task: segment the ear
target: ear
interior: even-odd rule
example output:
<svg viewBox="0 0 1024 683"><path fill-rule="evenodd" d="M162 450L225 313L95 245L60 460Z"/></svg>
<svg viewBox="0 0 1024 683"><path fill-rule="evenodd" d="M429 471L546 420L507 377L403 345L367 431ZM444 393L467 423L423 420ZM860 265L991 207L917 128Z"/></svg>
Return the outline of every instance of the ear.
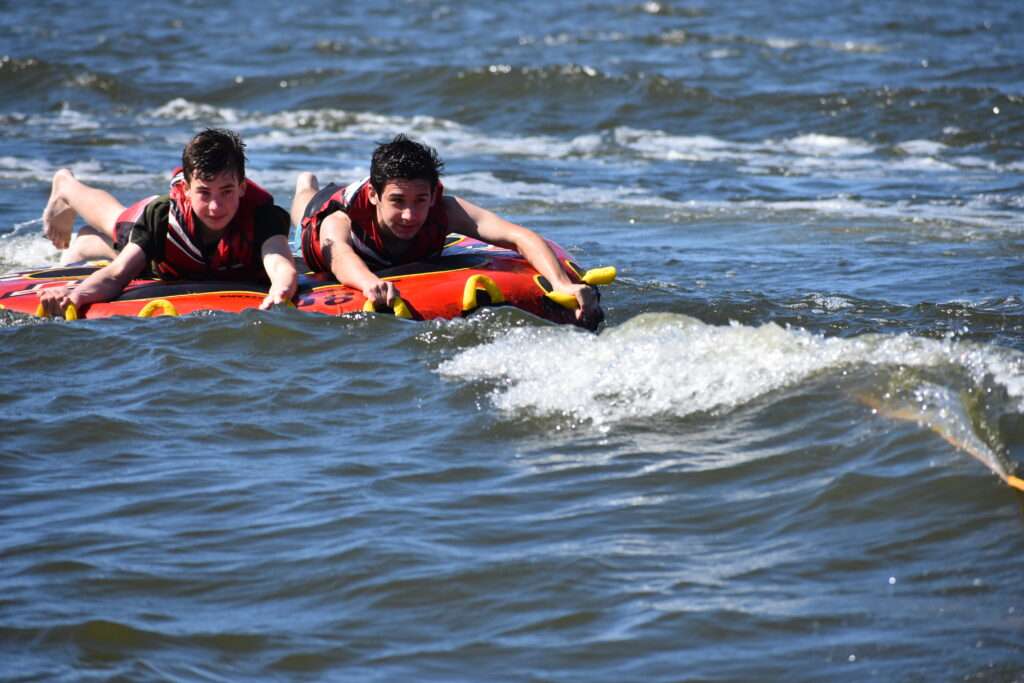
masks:
<svg viewBox="0 0 1024 683"><path fill-rule="evenodd" d="M372 184L369 184L368 194L368 198L371 204L375 206L379 204L379 197L375 189Z"/></svg>
<svg viewBox="0 0 1024 683"><path fill-rule="evenodd" d="M244 197L247 187L247 180L243 178L239 184L239 197Z"/></svg>

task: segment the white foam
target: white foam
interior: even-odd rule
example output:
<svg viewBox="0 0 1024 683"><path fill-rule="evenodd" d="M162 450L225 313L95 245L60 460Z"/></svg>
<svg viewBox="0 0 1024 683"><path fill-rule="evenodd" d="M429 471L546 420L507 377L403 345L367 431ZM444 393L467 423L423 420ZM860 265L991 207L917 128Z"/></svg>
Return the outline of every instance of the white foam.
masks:
<svg viewBox="0 0 1024 683"><path fill-rule="evenodd" d="M839 296L828 296L816 293L811 296L812 305L818 309L829 312L833 312L853 307L853 304L846 298Z"/></svg>
<svg viewBox="0 0 1024 683"><path fill-rule="evenodd" d="M47 264L56 264L59 260L59 253L48 240L42 237L41 233L42 223L41 219L35 219L14 225L11 232L4 234L0 234L0 272L23 268L31 268Z"/></svg>
<svg viewBox="0 0 1024 683"><path fill-rule="evenodd" d="M762 40L763 45L776 50L785 51L806 47L829 50L847 53L878 53L885 52L886 48L876 43L862 42L851 40L840 41L824 40L803 41L798 39L775 37Z"/></svg>
<svg viewBox="0 0 1024 683"><path fill-rule="evenodd" d="M56 117L56 124L61 128L65 130L80 131L98 130L101 126L100 120L86 113L74 109L65 103L63 104ZM39 122L40 117L31 117L28 123Z"/></svg>
<svg viewBox="0 0 1024 683"><path fill-rule="evenodd" d="M660 131L652 131L620 126L613 131L613 141L620 146L649 159L658 160L707 162L720 161L742 161L765 152L763 146L735 143L707 135L687 136L670 135Z"/></svg>
<svg viewBox="0 0 1024 683"><path fill-rule="evenodd" d="M190 101L183 98L176 98L146 113L149 117L176 120L233 123L239 122L244 116L237 110L230 108L214 106Z"/></svg>
<svg viewBox="0 0 1024 683"><path fill-rule="evenodd" d="M338 143L349 149L354 142L362 146L404 130L443 150L445 157L516 156L545 159L599 158L608 163L630 164L635 157L655 161L703 163L735 162L738 172L754 174L785 173L883 178L908 172L929 173L970 170L1001 170L997 164L974 157L951 157L945 144L928 140L909 140L895 145L906 157L896 160L878 154L879 148L861 139L811 132L780 140L732 141L705 135L676 135L657 130L620 127L606 134L588 134L567 138L547 135L515 136L480 130L450 120L427 116L399 116L340 109L305 109L266 113L213 106L178 98L144 114L140 123L161 119L221 122L241 131L251 149L276 149L296 147L327 149ZM861 49L857 43L840 43L843 49Z"/></svg>
<svg viewBox="0 0 1024 683"><path fill-rule="evenodd" d="M705 55L708 59L715 60L735 58L741 55L737 50L725 48L716 48L705 53Z"/></svg>
<svg viewBox="0 0 1024 683"><path fill-rule="evenodd" d="M684 416L707 411L725 411L748 403L774 390L799 384L818 373L860 364L921 367L952 366L980 384L987 374L1018 400L1017 410L1024 410L1024 356L1011 350L947 340L941 341L902 335L869 335L853 339L828 338L798 329L787 329L771 323L757 327L739 325L711 326L685 316L670 314L643 314L596 336L553 327L512 329L493 341L465 350L439 366L438 373L452 379L495 384L489 400L508 415L568 416L601 425L659 416Z"/></svg>
<svg viewBox="0 0 1024 683"><path fill-rule="evenodd" d="M909 175L989 179L993 173L1015 173L1024 169L1018 161L1004 166L969 154L957 156L955 150L933 140L911 139L886 149L857 138L812 132L777 140L735 141L708 135L678 135L658 130L620 127L602 134L592 133L567 138L549 135L515 136L482 130L445 119L426 116L398 116L338 109L302 109L268 113L215 106L176 98L137 117L140 129L179 136L167 122L199 120L233 126L243 134L251 151L271 150L278 159L281 151L305 147L339 159L340 172L330 168L308 169L297 154L275 161L275 168L262 170L257 158L252 159L253 176L283 200L290 198L296 170L314 170L323 180L346 181L363 175L372 142L404 130L442 150L445 158L524 157L555 161L589 159L612 170L618 165L635 175L638 163L733 164L736 174L806 176L815 178L862 179L870 183ZM761 199L725 201L683 200L657 195L657 189L643 186L576 187L570 179L558 182L505 181L485 172L450 175L447 180L456 192L541 202L586 204L622 208L659 208L676 217L697 214L746 215L749 211L798 212L889 219L916 224L936 221L947 227L955 223L1002 233L1024 231L1019 215L1003 200L1001 207L981 206L969 197L947 200L882 202L869 197L854 200L837 195L775 201ZM71 168L82 180L110 189L117 196L158 188L166 181L161 166L153 173L105 166L86 159ZM0 179L25 184L48 184L56 168L42 160L0 157ZM59 129L65 120L77 120L81 114L68 109L49 114L45 128ZM167 138L167 147L176 149L183 140ZM297 165L289 169L287 159L294 158Z"/></svg>
<svg viewBox="0 0 1024 683"><path fill-rule="evenodd" d="M590 186L574 187L549 183L536 183L501 179L488 171L449 175L445 180L446 189L456 194L481 194L508 200L519 200L560 205L570 204L608 206L656 206L672 209L683 208L683 204L652 195L641 188L629 186L618 186L614 188L603 188Z"/></svg>
<svg viewBox="0 0 1024 683"><path fill-rule="evenodd" d="M914 226L914 234L933 233L937 230L958 229L943 236L950 239L967 240L996 238L1024 233L1024 220L1007 205L1004 197L1002 204L979 196L964 202L953 200L931 200L927 202L896 201L885 202L836 196L817 199L769 201L762 200L722 201L691 200L679 205L679 211L695 214L715 213L741 217L749 214L762 215L768 212L783 216L792 213L817 215L826 218L833 216L845 219L868 219Z"/></svg>
<svg viewBox="0 0 1024 683"><path fill-rule="evenodd" d="M943 152L948 146L938 142L929 140L909 140L898 144L897 148L907 154L917 156L934 156Z"/></svg>
<svg viewBox="0 0 1024 683"><path fill-rule="evenodd" d="M141 194L146 192L148 188L165 184L170 179L167 172L157 174L140 172L121 168L108 168L95 159L85 159L61 166L55 165L41 159L6 156L0 158L0 180L8 180L26 184L38 184L48 193L53 174L61 167L69 168L76 177L86 183L104 188L119 187L135 188ZM39 206L40 213L43 207Z"/></svg>
<svg viewBox="0 0 1024 683"><path fill-rule="evenodd" d="M801 155L820 156L854 156L868 154L876 151L874 147L862 141L850 138L813 133L798 136L788 140L784 140L779 143L783 148Z"/></svg>
<svg viewBox="0 0 1024 683"><path fill-rule="evenodd" d="M882 53L887 51L886 47L877 43L846 40L841 42L831 41L816 41L813 45L841 52L854 53Z"/></svg>
<svg viewBox="0 0 1024 683"><path fill-rule="evenodd" d="M784 51L793 49L801 45L800 41L792 39L778 38L768 38L763 42L769 47L778 50Z"/></svg>

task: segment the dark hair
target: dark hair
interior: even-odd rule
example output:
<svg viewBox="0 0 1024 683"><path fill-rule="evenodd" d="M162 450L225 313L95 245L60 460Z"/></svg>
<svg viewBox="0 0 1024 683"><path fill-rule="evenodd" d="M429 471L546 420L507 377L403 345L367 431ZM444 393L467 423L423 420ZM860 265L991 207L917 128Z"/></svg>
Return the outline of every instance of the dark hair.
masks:
<svg viewBox="0 0 1024 683"><path fill-rule="evenodd" d="M403 134L398 134L392 141L379 143L372 156L370 175L371 185L378 194L382 193L387 182L394 179L417 180L427 180L432 190L436 187L444 165L433 148L413 140Z"/></svg>
<svg viewBox="0 0 1024 683"><path fill-rule="evenodd" d="M208 180L225 171L232 171L240 182L245 178L245 145L237 134L229 130L209 128L202 131L194 136L184 149L182 155L182 166L186 182L190 182L193 177Z"/></svg>

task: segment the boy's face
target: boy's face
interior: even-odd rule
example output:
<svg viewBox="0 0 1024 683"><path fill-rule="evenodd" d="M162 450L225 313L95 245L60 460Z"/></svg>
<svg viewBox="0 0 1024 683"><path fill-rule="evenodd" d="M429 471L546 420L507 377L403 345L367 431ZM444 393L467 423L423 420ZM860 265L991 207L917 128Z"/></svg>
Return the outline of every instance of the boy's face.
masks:
<svg viewBox="0 0 1024 683"><path fill-rule="evenodd" d="M414 238L424 223L430 210L434 203L435 197L429 182L425 180L392 179L388 181L379 196L371 185L369 199L376 207L378 223L381 227L395 237L402 240L410 240Z"/></svg>
<svg viewBox="0 0 1024 683"><path fill-rule="evenodd" d="M228 170L208 179L194 177L190 180L187 192L193 210L198 218L211 230L220 231L227 227L236 215L240 201L245 191L245 180L239 180L234 171Z"/></svg>

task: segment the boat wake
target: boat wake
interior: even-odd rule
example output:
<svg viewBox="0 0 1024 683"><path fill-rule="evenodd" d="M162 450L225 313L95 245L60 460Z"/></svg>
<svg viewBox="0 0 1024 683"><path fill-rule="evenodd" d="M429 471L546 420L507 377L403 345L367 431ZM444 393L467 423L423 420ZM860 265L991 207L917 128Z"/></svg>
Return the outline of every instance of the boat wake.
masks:
<svg viewBox="0 0 1024 683"><path fill-rule="evenodd" d="M588 423L607 433L613 425L667 417L717 416L764 399L772 403L812 385L826 387L838 402L860 401L882 417L917 422L983 463L1006 482L1021 489L997 426L1002 415L1024 415L1024 355L1011 349L949 338L938 340L906 335L869 334L844 340L771 323L754 327L735 323L717 327L680 314L641 314L596 336L555 328L524 327L507 330L492 340L465 349L437 367L442 377L482 385L492 403L509 420L537 417L567 418L574 424Z"/></svg>

